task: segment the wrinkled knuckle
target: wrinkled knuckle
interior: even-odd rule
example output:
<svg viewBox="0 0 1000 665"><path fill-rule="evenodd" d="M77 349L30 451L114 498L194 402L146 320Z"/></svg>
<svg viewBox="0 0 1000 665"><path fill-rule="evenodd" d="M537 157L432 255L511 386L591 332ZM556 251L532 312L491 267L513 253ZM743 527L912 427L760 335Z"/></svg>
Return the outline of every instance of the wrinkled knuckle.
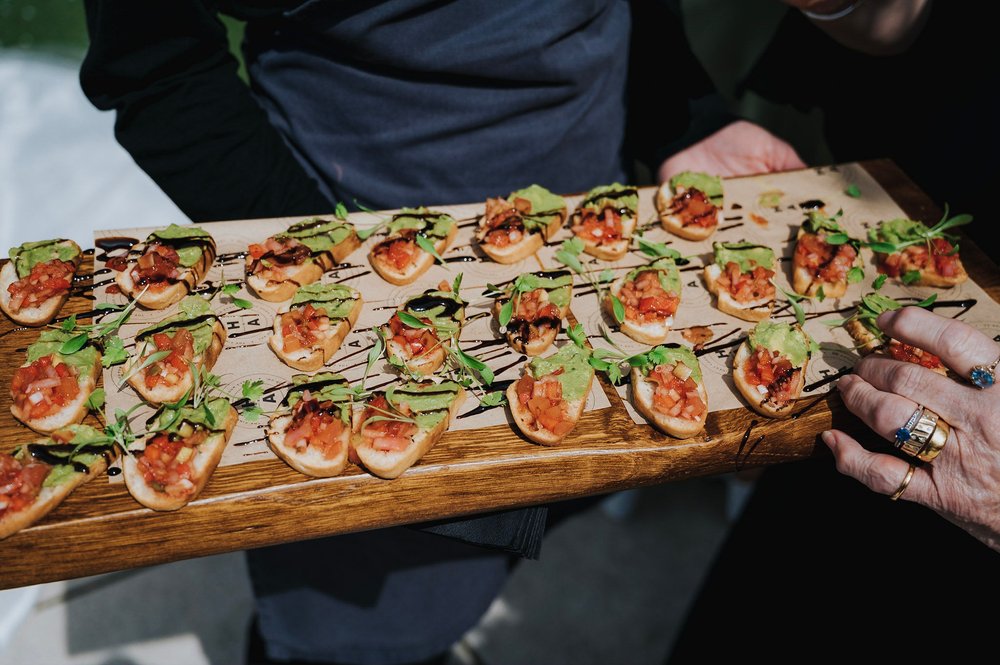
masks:
<svg viewBox="0 0 1000 665"><path fill-rule="evenodd" d="M924 370L920 367L911 363L899 363L889 371L887 386L890 391L898 395L906 396L917 395L923 390L923 378Z"/></svg>
<svg viewBox="0 0 1000 665"><path fill-rule="evenodd" d="M906 307L898 311L892 322L892 328L903 332L916 329L922 325L923 310L915 307Z"/></svg>

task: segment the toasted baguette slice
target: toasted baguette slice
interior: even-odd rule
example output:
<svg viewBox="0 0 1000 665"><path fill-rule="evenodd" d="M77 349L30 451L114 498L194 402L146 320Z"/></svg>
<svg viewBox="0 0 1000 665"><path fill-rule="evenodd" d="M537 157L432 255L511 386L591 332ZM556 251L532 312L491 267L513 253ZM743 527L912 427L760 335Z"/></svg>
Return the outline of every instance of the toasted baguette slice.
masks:
<svg viewBox="0 0 1000 665"><path fill-rule="evenodd" d="M417 246L416 258L411 264L402 270L397 269L394 265L389 264L383 257L375 255L375 247L368 254L369 261L376 273L386 281L394 285L400 286L412 283L427 271L435 262L434 256ZM434 247L439 255L443 255L451 245L457 233L458 225L453 223L446 236L435 240ZM390 241L397 236L391 236L382 242Z"/></svg>
<svg viewBox="0 0 1000 665"><path fill-rule="evenodd" d="M75 489L106 470L108 460L102 455L97 455L95 459L86 465L86 473L78 468L61 482L50 486L43 485L32 504L14 512L0 511L0 539L6 538L40 520L59 505ZM44 439L28 445L58 445L58 443L49 439ZM22 448L22 453L14 458L24 462L28 459Z"/></svg>
<svg viewBox="0 0 1000 665"><path fill-rule="evenodd" d="M898 340L888 339L885 345L860 322L856 319L851 319L844 324L844 327L851 336L855 343L857 349L862 356L874 353L883 356L892 357L888 351L888 347ZM942 363L936 366L927 368L942 375L947 375L947 369Z"/></svg>
<svg viewBox="0 0 1000 665"><path fill-rule="evenodd" d="M682 439L694 436L703 430L707 416L707 410L701 414L700 418L694 420L666 415L655 408L654 403L655 384L647 380L640 369L633 367L631 371L631 380L632 402L641 415L647 419L657 429L673 437ZM708 406L708 395L702 381L698 385L698 394L704 404Z"/></svg>
<svg viewBox="0 0 1000 665"><path fill-rule="evenodd" d="M33 430L43 434L52 433L69 425L81 423L88 413L87 401L96 388L96 379L100 370L101 357L98 352L93 368L86 374L81 374L78 380L79 390L78 396L61 408L57 412L41 418L32 418L27 414L23 413L12 403L10 410L15 418ZM30 365L26 363L22 366Z"/></svg>
<svg viewBox="0 0 1000 665"><path fill-rule="evenodd" d="M344 339L356 322L362 309L363 301L360 294L346 318L342 319L331 319L331 327L321 334L313 347L300 349L287 353L284 348L284 340L281 328L281 314L289 312L291 307L283 307L275 317L273 325L273 333L268 340L269 346L283 363L293 368L308 372L318 370L332 359L333 355L338 351Z"/></svg>
<svg viewBox="0 0 1000 665"><path fill-rule="evenodd" d="M584 243L584 251L589 254L599 259L610 261L618 260L624 257L629 250L631 239L636 227L636 221L635 217L622 217L622 238L610 243L599 244L585 238L580 238Z"/></svg>
<svg viewBox="0 0 1000 665"><path fill-rule="evenodd" d="M767 417L774 418L786 418L792 415L793 408L803 389L805 372L808 366L808 357L801 367L796 370L795 385L792 391L792 398L787 403L780 405L775 404L766 393L761 392L747 381L743 368L744 363L751 355L749 343L745 340L738 348L733 363L733 377L735 385L754 411Z"/></svg>
<svg viewBox="0 0 1000 665"><path fill-rule="evenodd" d="M338 475L344 470L348 461L352 428L351 418L352 396L347 380L341 375L329 372L322 372L315 375L300 374L292 377L292 387L281 402L281 407L290 407L290 411L277 413L271 417L267 430L268 445L276 455L297 471L315 477L330 477ZM311 424L313 416L327 414L344 425L341 434L336 440L340 447L331 454L322 450L320 445L311 445L310 440L314 433ZM289 445L286 437L297 415L302 424L296 426L304 437L296 437L296 445ZM324 411L320 407L327 402L331 402ZM310 399L304 400L307 393Z"/></svg>
<svg viewBox="0 0 1000 665"><path fill-rule="evenodd" d="M921 268L908 261L904 252L900 271L901 275L914 270L920 273L919 279L910 283L910 285L921 286L928 286L940 288L951 288L968 280L968 275L960 259L956 256L956 274L952 276L946 276L939 274L933 266L933 261L928 261L928 266ZM881 268L890 255L875 253L876 265Z"/></svg>
<svg viewBox="0 0 1000 665"><path fill-rule="evenodd" d="M793 254L792 286L795 292L803 295L814 296L822 286L825 298L839 298L845 295L848 287L846 278L835 282L822 281L814 278L811 272L804 267L795 265L798 254L798 244ZM801 225L797 234L797 243L808 232ZM860 263L860 253L855 260L855 265Z"/></svg>
<svg viewBox="0 0 1000 665"><path fill-rule="evenodd" d="M385 341L387 358L394 364L403 364L410 373L420 376L430 376L445 363L452 336L448 331L453 326L459 330L465 321L465 302L451 292L449 286L448 290L429 290L420 295L409 298L398 307L396 317L402 311L419 319L428 317L435 326L430 332L440 341L416 356L412 356L409 348L394 339L395 335L391 327L392 319L380 328L380 333ZM448 326L442 330L441 326Z"/></svg>
<svg viewBox="0 0 1000 665"><path fill-rule="evenodd" d="M663 343L667 338L672 327L674 319L672 314L660 320L641 324L626 318L619 324L619 329L631 338L643 344L654 345ZM638 273L634 274L630 271L614 282L602 303L605 310L612 320L616 320L612 296L619 298L622 289L631 274L635 280L639 277ZM679 292L673 295L681 296Z"/></svg>
<svg viewBox="0 0 1000 665"><path fill-rule="evenodd" d="M281 302L292 298L298 288L318 281L324 273L334 268L360 246L361 242L353 226L349 224L327 219L311 218L290 226L286 233L296 232L297 227L305 227L301 230L331 224L340 228L346 227L350 230L346 237L328 250L312 252L302 263L282 267L280 271L281 279L270 279L278 275L264 276L260 272L252 273L255 260L248 252L245 265L246 281L249 289L261 299L271 302Z"/></svg>
<svg viewBox="0 0 1000 665"><path fill-rule="evenodd" d="M410 359L408 349L393 339L390 333L386 338L386 352L389 358L394 358L403 363L412 374L420 376L430 376L443 365L447 356L446 348L451 345L447 339L443 340L434 348ZM388 326L383 326L383 334L388 330Z"/></svg>
<svg viewBox="0 0 1000 665"><path fill-rule="evenodd" d="M554 354L543 359L532 359L524 365L521 379L511 384L506 391L507 400L515 424L524 436L537 443L550 446L559 444L575 427L583 412L594 378L594 371L587 361L588 353L569 343ZM540 383L569 381L580 377L581 372L585 373L586 379L585 389L578 396L571 399L562 398L561 403L551 404L560 406L563 418L558 423L563 426L559 432L548 429L537 420L526 405L522 405L518 397L518 387L521 382L528 380L533 381L532 390ZM545 363L547 367L556 366L559 368L540 376L536 375L540 363ZM560 387L560 392L565 395L567 383ZM559 371L558 377L553 373Z"/></svg>
<svg viewBox="0 0 1000 665"><path fill-rule="evenodd" d="M715 221L713 225L706 227L696 224L685 225L679 215L672 212L674 208L674 194L669 182L664 182L658 187L655 198L655 204L658 212L662 227L669 232L687 240L697 241L707 239L715 232L722 221L723 213L721 208L716 206ZM678 194L683 193L684 189L678 189Z"/></svg>
<svg viewBox="0 0 1000 665"><path fill-rule="evenodd" d="M487 243L484 239L489 230L482 225L477 233L479 240L479 246L490 258L498 263L507 265L517 263L538 251L546 242L552 238L565 223L567 213L565 205L559 215L550 222L544 225L539 231L525 232L520 240L502 247Z"/></svg>
<svg viewBox="0 0 1000 665"><path fill-rule="evenodd" d="M518 327L513 326L516 320L512 319L504 333L508 343L514 350L530 357L538 356L545 352L554 342L562 326L554 326L547 325L538 330L538 336L529 340L529 329L528 324ZM494 303L494 315L499 319L502 304L499 300ZM560 308L561 317L565 318L567 312Z"/></svg>
<svg viewBox="0 0 1000 665"><path fill-rule="evenodd" d="M15 313L11 307L11 295L8 288L19 280L14 261L8 261L0 271L0 309L13 321L21 325L35 327L45 325L52 321L68 299L70 289L66 289L63 293L53 296L33 307L22 307ZM79 246L73 240L63 240L58 243L75 249L76 255L69 261L74 267L73 275L79 267L82 256Z"/></svg>
<svg viewBox="0 0 1000 665"><path fill-rule="evenodd" d="M768 318L773 310L775 302L773 298L756 300L745 304L737 302L728 291L719 288L717 281L722 273L722 268L713 262L704 268L704 276L708 290L717 297L717 306L719 310L738 318L749 321L760 321Z"/></svg>
<svg viewBox="0 0 1000 665"><path fill-rule="evenodd" d="M179 401L192 386L193 378L190 371L185 372L179 382L173 385L158 384L152 388L145 387L145 370L141 370L129 377L128 382L145 401L154 405ZM227 336L225 328L217 319L212 326L212 340L206 349L192 358L192 364L197 368L212 370L224 346ZM155 345L151 339L136 342L136 351L124 367L123 371L126 375L146 358L157 350Z"/></svg>
<svg viewBox="0 0 1000 665"><path fill-rule="evenodd" d="M200 259L191 267L180 267L180 275L176 280L161 288L145 288L135 283L132 274L138 259L130 259L126 267L115 276L115 282L126 296L137 299L139 306L149 309L163 309L181 300L192 291L204 279L216 256L216 245L210 236L203 245ZM165 244L169 241L159 240Z"/></svg>
<svg viewBox="0 0 1000 665"><path fill-rule="evenodd" d="M125 455L122 464L123 476L127 489L140 504L157 511L172 511L180 509L200 494L217 466L238 421L238 412L230 406L227 414L218 431L213 431L206 440L199 444L187 464L191 468L193 485L185 494L174 496L156 489L146 481L138 465L137 455Z"/></svg>
<svg viewBox="0 0 1000 665"><path fill-rule="evenodd" d="M381 451L374 448L373 441L361 434L364 421L364 412L360 411L354 415L354 432L352 439L354 449L363 466L374 475L387 479L395 479L423 457L437 442L447 430L465 398L465 390L459 386L457 392L448 409L448 415L431 428L420 429L413 435L411 443L405 449L398 451Z"/></svg>

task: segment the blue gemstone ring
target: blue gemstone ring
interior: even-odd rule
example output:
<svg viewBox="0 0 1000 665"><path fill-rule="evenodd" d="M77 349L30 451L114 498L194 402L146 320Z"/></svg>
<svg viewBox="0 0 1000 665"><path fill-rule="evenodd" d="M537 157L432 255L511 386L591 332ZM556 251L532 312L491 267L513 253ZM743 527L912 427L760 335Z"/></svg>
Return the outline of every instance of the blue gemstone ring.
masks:
<svg viewBox="0 0 1000 665"><path fill-rule="evenodd" d="M995 371L1000 362L1000 357L989 365L978 365L973 367L970 373L969 379L972 384L980 389L985 389L991 387L996 381Z"/></svg>
<svg viewBox="0 0 1000 665"><path fill-rule="evenodd" d="M913 429L916 425L922 416L924 411L924 407L918 405L916 409L906 422L904 426L896 430L895 435L895 447L899 448L911 440L913 433Z"/></svg>

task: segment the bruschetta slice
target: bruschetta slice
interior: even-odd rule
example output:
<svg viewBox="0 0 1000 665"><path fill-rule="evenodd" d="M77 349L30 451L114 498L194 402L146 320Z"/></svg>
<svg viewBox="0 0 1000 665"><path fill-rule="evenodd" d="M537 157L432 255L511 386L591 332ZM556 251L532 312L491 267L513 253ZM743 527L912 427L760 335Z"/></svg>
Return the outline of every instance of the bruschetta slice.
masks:
<svg viewBox="0 0 1000 665"><path fill-rule="evenodd" d="M346 379L340 374L322 372L312 376L301 374L292 377L292 387L280 404L290 410L277 413L270 419L267 431L268 445L275 454L295 470L314 477L332 477L340 474L347 465L352 427L352 392Z"/></svg>
<svg viewBox="0 0 1000 665"><path fill-rule="evenodd" d="M768 247L745 242L735 242L725 243L713 242L715 261L703 269L707 288L716 296L718 309L735 317L749 321L759 321L769 317L774 307L776 288L773 282L776 269L776 259L773 251Z"/></svg>
<svg viewBox="0 0 1000 665"><path fill-rule="evenodd" d="M148 309L163 309L185 297L203 280L216 257L216 244L211 234L196 226L171 225L150 234L143 245L133 248L114 280L123 294L138 300L139 305ZM120 266L116 262L108 265L114 269Z"/></svg>
<svg viewBox="0 0 1000 665"><path fill-rule="evenodd" d="M270 347L281 361L293 368L308 372L317 370L330 361L357 320L362 308L363 302L360 292L348 286L336 284L314 284L301 286L295 293L290 304L278 311L274 321L273 332L268 341Z"/></svg>
<svg viewBox="0 0 1000 665"><path fill-rule="evenodd" d="M123 476L127 489L140 504L157 511L171 511L180 509L200 494L220 461L224 450L238 420L238 412L224 398L209 398L196 407L189 406L181 407L178 414L172 409L163 408L154 416L149 425L150 433L145 437L143 450L124 455L122 464Z"/></svg>
<svg viewBox="0 0 1000 665"><path fill-rule="evenodd" d="M104 471L113 452L112 443L104 433L89 426L73 424L52 433L49 438L18 446L13 454L0 453L0 539L5 538L36 522L53 510L76 488Z"/></svg>
<svg viewBox="0 0 1000 665"><path fill-rule="evenodd" d="M533 185L513 192L506 198L487 198L484 215L477 230L476 237L482 250L493 260L502 264L513 264L534 253L562 227L567 217L567 207L563 198L538 185Z"/></svg>
<svg viewBox="0 0 1000 665"><path fill-rule="evenodd" d="M458 294L448 290L430 290L404 302L381 329L380 333L384 340L387 358L393 365L405 367L411 375L429 376L439 369L447 358L448 348L464 323L466 302Z"/></svg>
<svg viewBox="0 0 1000 665"><path fill-rule="evenodd" d="M37 341L28 347L26 363L14 371L11 387L11 412L15 418L34 430L43 434L53 432L82 421L88 412L87 401L95 389L101 362L101 353L89 342L71 353L61 353L62 346L77 335L57 329L43 330Z"/></svg>
<svg viewBox="0 0 1000 665"><path fill-rule="evenodd" d="M633 269L613 284L604 301L605 308L611 317L617 320L614 299L621 303L624 316L619 325L622 332L640 343L653 345L664 343L673 324L674 315L679 305L682 291L679 271L673 258L663 257L653 261L648 265Z"/></svg>
<svg viewBox="0 0 1000 665"><path fill-rule="evenodd" d="M733 363L733 377L736 386L753 410L767 417L782 418L789 416L796 399L800 398L804 384L804 377L810 356L818 348L801 326L763 321L756 325L738 348Z"/></svg>
<svg viewBox="0 0 1000 665"><path fill-rule="evenodd" d="M0 270L0 308L14 322L27 326L40 326L49 323L57 314L68 298L73 279L81 260L81 249L73 240L55 239L43 241L26 243L9 250L10 260Z"/></svg>
<svg viewBox="0 0 1000 665"><path fill-rule="evenodd" d="M192 368L211 370L223 348L227 337L227 332L207 300L198 296L188 296L180 302L178 313L139 331L135 337L135 351L123 367L123 375L128 377L128 382L145 401L155 405L180 401L193 385ZM155 354L161 354L155 362L148 363L148 359Z"/></svg>
<svg viewBox="0 0 1000 665"><path fill-rule="evenodd" d="M366 469L374 475L388 479L396 478L422 458L437 442L448 428L464 399L465 391L457 382L446 381L441 383L425 382L407 382L372 394L366 402L364 409L355 416L352 442L358 457Z"/></svg>
<svg viewBox="0 0 1000 665"><path fill-rule="evenodd" d="M510 346L520 353L530 356L537 356L545 352L554 341L568 312L572 296L573 277L569 270L554 270L521 274L505 290L504 295L497 299L494 306L494 312ZM507 320L505 309L509 309L510 316Z"/></svg>
<svg viewBox="0 0 1000 665"><path fill-rule="evenodd" d="M368 258L374 270L386 281L395 285L410 284L422 275L432 266L436 259L423 245L430 245L439 256L449 248L457 232L457 223L450 215L421 207L414 209L404 209L393 215L387 226L388 235L371 249Z"/></svg>
<svg viewBox="0 0 1000 665"><path fill-rule="evenodd" d="M722 221L723 187L721 178L700 172L685 171L675 175L667 182L661 184L657 191L655 202L663 228L669 232L688 240L703 240L711 236Z"/></svg>
<svg viewBox="0 0 1000 665"><path fill-rule="evenodd" d="M668 344L655 347L643 356L645 363L631 367L631 381L632 401L638 411L660 431L677 438L689 438L703 431L708 411L708 396L704 384L699 361L690 348L679 344Z"/></svg>
<svg viewBox="0 0 1000 665"><path fill-rule="evenodd" d="M855 314L844 322L844 327L853 339L861 356L873 353L887 356L893 359L920 365L943 375L947 375L947 369L939 357L919 348L886 336L877 325L877 318L882 312L900 309L903 305L893 299L878 293L871 293L862 297Z"/></svg>
<svg viewBox="0 0 1000 665"><path fill-rule="evenodd" d="M846 294L848 284L848 272L859 263L858 242L850 238L834 217L829 217L812 210L798 231L796 247L793 256L793 290L804 295L813 296L822 288L825 297L839 298Z"/></svg>
<svg viewBox="0 0 1000 665"><path fill-rule="evenodd" d="M246 284L258 297L271 302L280 302L290 299L298 287L318 281L325 272L332 269L360 246L360 241L352 224L336 219L310 218L292 225L285 231L268 238L262 243L249 245L246 260Z"/></svg>
<svg viewBox="0 0 1000 665"><path fill-rule="evenodd" d="M615 183L608 186L600 186L591 190L573 213L571 229L577 238L583 241L585 252L603 260L617 260L623 258L628 251L637 222L638 194L635 188Z"/></svg>
<svg viewBox="0 0 1000 665"><path fill-rule="evenodd" d="M507 388L506 395L515 424L522 434L534 442L547 446L558 445L571 432L582 415L594 376L594 370L588 362L589 353L573 344L566 344L554 354L544 358L536 357L525 363L522 377Z"/></svg>
<svg viewBox="0 0 1000 665"><path fill-rule="evenodd" d="M953 238L946 234L934 235L923 222L907 219L895 219L881 222L876 228L869 230L870 240L876 243L895 245L908 244L898 251L890 253L875 252L876 263L879 271L908 284L950 288L965 281L969 278L960 258L957 246L952 243Z"/></svg>

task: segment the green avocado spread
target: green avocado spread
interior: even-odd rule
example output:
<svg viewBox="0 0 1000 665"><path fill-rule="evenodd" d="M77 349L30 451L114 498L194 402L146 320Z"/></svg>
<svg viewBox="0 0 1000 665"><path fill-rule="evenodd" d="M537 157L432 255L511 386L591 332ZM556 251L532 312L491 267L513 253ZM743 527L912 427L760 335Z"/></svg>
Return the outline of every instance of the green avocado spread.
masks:
<svg viewBox="0 0 1000 665"><path fill-rule="evenodd" d="M837 222L839 214L832 217L825 215L818 211L809 211L808 216L803 224L803 228L807 233L818 234L822 231L833 233L841 233L844 231Z"/></svg>
<svg viewBox="0 0 1000 665"><path fill-rule="evenodd" d="M585 396L591 381L594 371L588 361L589 353L573 344L567 344L551 356L533 358L528 365L528 370L536 380L562 369L561 373L555 376L561 385L564 399L568 401L575 401Z"/></svg>
<svg viewBox="0 0 1000 665"><path fill-rule="evenodd" d="M738 263L741 272L750 272L756 264L770 270L774 270L775 256L771 248L746 242L713 242L716 264L723 268L730 262Z"/></svg>
<svg viewBox="0 0 1000 665"><path fill-rule="evenodd" d="M462 387L452 381L445 381L441 383L419 382L408 382L388 388L385 392L386 400L397 409L405 405L412 411L410 417L414 419L420 428L427 429L436 426L440 421L448 416L448 412Z"/></svg>
<svg viewBox="0 0 1000 665"><path fill-rule="evenodd" d="M59 486L81 473L74 466L80 464L89 467L100 459L103 450L109 450L112 444L109 438L101 431L87 425L73 424L62 428L61 432L72 432L72 437L67 444L50 439L29 445L40 445L52 448L51 455L66 460L61 464L53 464L51 470L43 482L43 487L48 488ZM25 462L30 455L28 446L22 446L18 456Z"/></svg>
<svg viewBox="0 0 1000 665"><path fill-rule="evenodd" d="M433 211L424 207L420 207L415 209L405 208L395 214L387 226L390 234L395 234L405 229L415 229L425 236L439 238L446 237L456 223L452 217L445 213Z"/></svg>
<svg viewBox="0 0 1000 665"><path fill-rule="evenodd" d="M644 271L657 271L660 284L664 291L678 295L681 293L681 285L679 271L673 258L667 257L662 257L653 261L648 265L633 269L625 277L626 282L634 280L637 275Z"/></svg>
<svg viewBox="0 0 1000 665"><path fill-rule="evenodd" d="M34 362L43 357L52 355L62 362L75 368L80 377L93 376L95 366L98 362L99 352L94 346L88 343L73 354L63 354L58 352L65 342L77 336L77 334L56 329L46 329L41 332L37 341L29 346L27 350L27 362Z"/></svg>
<svg viewBox="0 0 1000 665"><path fill-rule="evenodd" d="M317 218L309 218L291 226L284 232L275 236L277 238L293 238L305 245L314 253L328 251L351 236L354 227L348 223L333 219L329 220Z"/></svg>
<svg viewBox="0 0 1000 665"><path fill-rule="evenodd" d="M611 185L596 187L590 190L582 203L581 207L599 211L609 207L618 210L623 210L623 216L634 218L637 212L639 200L637 190L633 187L623 185L618 182Z"/></svg>
<svg viewBox="0 0 1000 665"><path fill-rule="evenodd" d="M684 171L673 176L670 180L670 187L676 195L678 187L682 187L685 189L695 189L700 191L706 195L715 206L721 206L723 202L723 187L721 178L701 172Z"/></svg>
<svg viewBox="0 0 1000 665"><path fill-rule="evenodd" d="M178 313L166 318L154 325L141 330L136 335L136 339L141 340L145 339L156 333L170 333L180 328L185 328L191 333L194 340L194 351L196 355L205 351L211 344L214 326L218 318L208 301L198 296L187 296L180 301Z"/></svg>
<svg viewBox="0 0 1000 665"><path fill-rule="evenodd" d="M668 344L655 347L645 354L647 362L640 368L645 376L657 366L662 365L676 365L681 362L691 370L691 376L696 383L702 383L702 375L699 362L697 358L689 347L678 344Z"/></svg>
<svg viewBox="0 0 1000 665"><path fill-rule="evenodd" d="M542 273L525 273L518 276L511 285L510 290L522 293L527 293L539 289L547 290L549 302L561 308L568 306L571 298L573 279L570 271L560 270L541 272Z"/></svg>
<svg viewBox="0 0 1000 665"><path fill-rule="evenodd" d="M293 388L289 390L286 399L287 403L291 408L300 401L305 391L309 390L311 398L320 402L331 401L335 404L340 419L346 424L350 422L351 415L352 393L347 379L340 374L331 372L320 372L314 375L297 374L292 377Z"/></svg>
<svg viewBox="0 0 1000 665"><path fill-rule="evenodd" d="M902 218L880 222L878 227L869 231L869 236L872 241L879 241L897 244L920 238L929 231L928 227L920 221Z"/></svg>
<svg viewBox="0 0 1000 665"><path fill-rule="evenodd" d="M801 367L812 352L816 349L816 345L800 327L784 323L776 323L768 321L761 321L750 331L748 339L751 350L755 350L760 347L779 353L788 359L794 367Z"/></svg>
<svg viewBox="0 0 1000 665"><path fill-rule="evenodd" d="M194 265L202 258L203 252L202 244L215 243L210 234L197 226L183 226L172 224L167 227L153 232L149 235L149 240L156 239L165 241L170 245L174 247L178 254L180 264L185 267L190 267ZM171 241L183 241L181 242L169 242Z"/></svg>
<svg viewBox="0 0 1000 665"><path fill-rule="evenodd" d="M80 253L78 246L71 241L63 239L53 239L44 241L28 242L9 250L9 255L14 264L18 278L23 278L28 276L35 265L57 259L69 262L76 258Z"/></svg>
<svg viewBox="0 0 1000 665"><path fill-rule="evenodd" d="M177 434L185 423L195 426L200 426L211 431L223 431L225 422L228 417L231 406L229 401L224 398L209 398L201 403L198 407L186 406L182 407L178 416L166 427L162 430L168 433ZM164 412L162 408L150 424L150 431L159 431L159 421Z"/></svg>
<svg viewBox="0 0 1000 665"><path fill-rule="evenodd" d="M354 307L360 295L358 291L345 285L313 283L299 287L293 297L290 307L311 303L314 308L323 308L330 319L345 319Z"/></svg>
<svg viewBox="0 0 1000 665"><path fill-rule="evenodd" d="M526 229L530 231L540 230L559 218L565 213L566 205L563 197L555 194L543 187L534 184L529 187L512 192L507 199L511 204L515 204L517 198L530 202L530 210L522 215L522 221Z"/></svg>

